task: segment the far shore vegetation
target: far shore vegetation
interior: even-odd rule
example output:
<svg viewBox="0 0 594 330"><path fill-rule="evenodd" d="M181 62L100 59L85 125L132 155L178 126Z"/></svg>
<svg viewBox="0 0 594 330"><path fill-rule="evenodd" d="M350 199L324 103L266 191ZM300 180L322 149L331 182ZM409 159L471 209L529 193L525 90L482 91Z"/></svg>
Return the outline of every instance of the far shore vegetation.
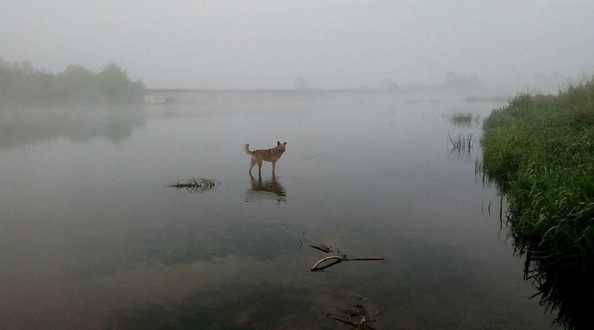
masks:
<svg viewBox="0 0 594 330"><path fill-rule="evenodd" d="M123 69L117 65L112 63L105 66L101 71L96 73L81 66L75 65L68 65L63 72L57 74L34 68L30 62L21 62L9 63L0 58L0 107L43 106L100 104L104 105L129 104L142 103L145 87L141 82L131 80Z"/></svg>
<svg viewBox="0 0 594 330"><path fill-rule="evenodd" d="M507 106L493 111L483 124L483 170L489 179L495 181L509 202L508 219L518 253L526 257L526 277L532 279L541 293L541 302L559 312L557 321L569 328L582 329L591 326L591 312L594 307L594 78L585 78L580 82L571 84L556 95L542 95L524 92L511 99Z"/></svg>

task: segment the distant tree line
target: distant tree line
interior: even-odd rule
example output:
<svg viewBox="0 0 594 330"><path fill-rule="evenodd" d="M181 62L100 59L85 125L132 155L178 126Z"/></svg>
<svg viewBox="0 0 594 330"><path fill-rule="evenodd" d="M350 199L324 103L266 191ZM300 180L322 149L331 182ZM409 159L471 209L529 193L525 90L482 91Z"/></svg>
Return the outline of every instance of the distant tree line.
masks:
<svg viewBox="0 0 594 330"><path fill-rule="evenodd" d="M130 104L142 102L145 88L141 82L131 80L125 71L117 65L112 63L107 65L100 72L95 73L81 66L75 65L70 65L61 73L55 74L34 68L30 62L21 62L9 63L0 58L0 106L45 106L73 104L77 105L86 104Z"/></svg>

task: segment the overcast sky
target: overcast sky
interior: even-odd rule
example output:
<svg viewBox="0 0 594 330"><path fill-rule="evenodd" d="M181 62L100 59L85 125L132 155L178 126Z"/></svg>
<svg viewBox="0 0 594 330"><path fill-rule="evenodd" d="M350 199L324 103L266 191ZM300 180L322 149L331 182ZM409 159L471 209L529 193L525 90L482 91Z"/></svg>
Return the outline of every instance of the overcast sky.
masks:
<svg viewBox="0 0 594 330"><path fill-rule="evenodd" d="M321 88L378 87L387 78L403 85L432 84L441 82L448 71L467 76L477 75L483 82L503 82L538 73L548 74L561 73L568 77L594 74L594 1L590 0L388 0L384 1L324 0L168 0L64 0L60 1L0 0L0 56L9 62L29 60L36 67L59 73L69 64L78 64L96 70L112 61L125 68L132 78L141 80L151 87L228 88L291 88L299 77Z"/></svg>

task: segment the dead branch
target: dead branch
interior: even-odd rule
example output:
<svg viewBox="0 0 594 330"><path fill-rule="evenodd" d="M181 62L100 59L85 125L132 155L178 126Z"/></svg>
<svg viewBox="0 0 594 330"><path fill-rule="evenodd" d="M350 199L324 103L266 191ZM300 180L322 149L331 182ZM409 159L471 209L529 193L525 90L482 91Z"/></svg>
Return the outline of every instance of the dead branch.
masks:
<svg viewBox="0 0 594 330"><path fill-rule="evenodd" d="M313 248L323 252L328 253L333 251L332 247L327 246L322 244L323 245L307 245Z"/></svg>
<svg viewBox="0 0 594 330"><path fill-rule="evenodd" d="M309 269L311 272L320 271L335 265L341 262L346 260L346 257L340 256L328 256L330 257L326 257L319 260ZM322 266L319 265L329 260L334 260L334 261L326 265Z"/></svg>
<svg viewBox="0 0 594 330"><path fill-rule="evenodd" d="M349 258L343 255L334 255L336 256L331 256L323 258L319 260L311 267L310 267L309 271L313 272L320 271L333 266L339 263L346 261L373 261L384 260L384 257L357 258ZM328 264L322 265L322 264L330 260L334 260Z"/></svg>

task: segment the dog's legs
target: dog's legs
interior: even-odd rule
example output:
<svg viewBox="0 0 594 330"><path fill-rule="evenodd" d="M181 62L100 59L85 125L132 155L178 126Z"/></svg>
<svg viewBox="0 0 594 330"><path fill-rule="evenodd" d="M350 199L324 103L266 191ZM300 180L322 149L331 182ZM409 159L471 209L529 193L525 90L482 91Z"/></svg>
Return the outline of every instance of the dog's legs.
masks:
<svg viewBox="0 0 594 330"><path fill-rule="evenodd" d="M272 172L274 178L275 175L275 170L276 162L272 162Z"/></svg>
<svg viewBox="0 0 594 330"><path fill-rule="evenodd" d="M261 175L262 161L263 160L259 159L257 161L258 167L258 171L259 175Z"/></svg>
<svg viewBox="0 0 594 330"><path fill-rule="evenodd" d="M251 164L249 169L249 173L251 177L251 171L254 166L255 166L256 162L254 158L252 156L251 160Z"/></svg>

